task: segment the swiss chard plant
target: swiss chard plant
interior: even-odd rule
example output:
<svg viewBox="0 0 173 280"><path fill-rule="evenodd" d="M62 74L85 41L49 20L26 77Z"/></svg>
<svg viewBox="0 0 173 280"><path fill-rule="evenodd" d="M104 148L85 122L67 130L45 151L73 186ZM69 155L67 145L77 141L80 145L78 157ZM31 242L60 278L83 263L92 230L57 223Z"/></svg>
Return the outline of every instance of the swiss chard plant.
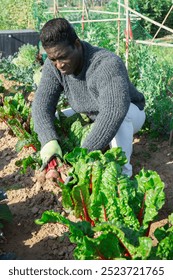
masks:
<svg viewBox="0 0 173 280"><path fill-rule="evenodd" d="M34 131L33 124L31 116L31 109L26 102L23 94L19 92L20 93L13 94L6 96L3 100L3 106L0 107L0 120L6 123L9 128L11 133L17 137L18 139L16 146L16 152L20 152L24 146L25 148L32 147L34 151L33 155L18 161L17 160L15 165L22 166L22 172L25 173L28 166L30 166L35 169L37 164L41 165L41 161L39 156L40 146L37 135Z"/></svg>
<svg viewBox="0 0 173 280"><path fill-rule="evenodd" d="M21 168L21 172L24 174L29 166L34 169L40 168L41 164L40 151L41 145L38 139L37 133L34 131L34 127L33 122L31 115L31 109L30 105L26 102L25 98L22 92L8 94L8 95L3 98L2 102L2 106L0 106L0 121L5 122L9 128L11 133L17 137L18 141L16 145L16 151L20 152L23 148L32 147L34 151L34 153L20 160L16 161L16 165ZM73 150L75 146L80 146L87 133L88 133L91 127L90 121L85 115L81 114L75 114L72 116L67 118L63 113L59 112L59 120L57 117L55 120L55 126L60 136L59 142L63 153L64 154Z"/></svg>
<svg viewBox="0 0 173 280"><path fill-rule="evenodd" d="M59 141L63 154L70 152L76 147L80 146L82 142L85 138L87 134L90 130L91 128L91 124L89 119L86 115L77 113L69 117L66 117L63 113L59 112L59 119L56 119L55 122L56 129L59 135Z"/></svg>
<svg viewBox="0 0 173 280"><path fill-rule="evenodd" d="M3 101L3 105L0 109L0 120L6 123L16 137L17 137L19 141L17 144L17 148L18 152L23 146L29 145L31 144L35 150L39 149L40 145L37 139L37 135L35 134L33 130L33 126L31 118L31 108L26 104L24 96L21 92L14 94L5 97Z"/></svg>
<svg viewBox="0 0 173 280"><path fill-rule="evenodd" d="M67 118L64 114L60 113L59 114L59 119L55 119L55 125L59 135L59 141L63 154L63 155L73 150L75 146L80 146L87 133L88 133L91 127L91 123L90 125L89 120L85 115L78 114L74 114L73 116ZM31 118L30 125L30 133L29 133L25 131L24 137L20 139L19 140L16 146L17 153L18 152L24 147L31 146L35 148L35 152L29 156L18 161L16 163L17 166L22 167L21 172L24 174L29 166L34 169L37 169L41 167L40 148L40 142L38 141L37 134L34 132L32 120Z"/></svg>
<svg viewBox="0 0 173 280"><path fill-rule="evenodd" d="M161 246L165 246L165 243L169 244L172 239L172 220L170 216L169 221L170 225L156 234L162 241L154 248L151 237L149 237L150 225L156 218L165 201L164 184L156 172L151 170L145 171L143 170L131 180L128 176L122 174L122 168L126 161L125 153L119 148L114 148L107 150L104 154L100 151L95 151L88 153L86 149L79 148L75 148L72 152L65 155L64 158L71 166L69 174L73 179L66 184L60 183L62 191L62 204L65 209L72 212L79 221L74 223L57 212L51 211L45 211L40 219L35 220L37 224L41 225L49 222L60 223L68 227L71 242L77 244L74 253L74 259L128 259L139 260L152 259L171 259L172 255L172 247L167 246L166 253L162 254Z"/></svg>

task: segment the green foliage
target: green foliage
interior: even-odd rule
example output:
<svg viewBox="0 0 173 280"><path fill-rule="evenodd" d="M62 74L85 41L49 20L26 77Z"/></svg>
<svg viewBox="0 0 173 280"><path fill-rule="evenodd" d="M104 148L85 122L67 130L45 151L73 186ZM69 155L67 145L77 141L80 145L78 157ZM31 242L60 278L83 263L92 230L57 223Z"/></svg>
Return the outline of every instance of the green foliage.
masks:
<svg viewBox="0 0 173 280"><path fill-rule="evenodd" d="M32 29L34 28L33 23L33 12L32 7L34 0L22 0L24 1L16 0L1 0L1 7L4 7L0 9L0 29L2 30L6 30L25 29Z"/></svg>
<svg viewBox="0 0 173 280"><path fill-rule="evenodd" d="M15 165L21 168L20 172L22 173L20 174L25 174L28 168L29 167L33 169L34 170L38 168L38 167L42 165L41 164L40 154L41 153L37 152L27 157L22 159L15 162Z"/></svg>
<svg viewBox="0 0 173 280"><path fill-rule="evenodd" d="M30 92L35 88L33 78L34 71L34 67L33 66L27 67L19 67L12 63L14 57L10 56L6 58L2 58L0 61L0 74L3 74L5 78L5 79L16 82L16 89L21 90L23 90L23 92ZM37 65L36 69L38 67Z"/></svg>
<svg viewBox="0 0 173 280"><path fill-rule="evenodd" d="M112 22L107 21L103 22L96 22L92 23L92 22L84 24L84 30L82 30L81 25L82 24L73 24L74 27L78 35L81 39L85 40L91 44L95 45L96 46L106 48L114 52L115 52L116 48L117 38L117 25L114 21ZM69 14L65 13L61 15L71 21L81 20L81 14ZM89 15L89 19L98 20L100 19L100 14L98 13L90 13ZM109 19L114 18L114 16L107 14L109 15L102 14L101 17L103 19Z"/></svg>
<svg viewBox="0 0 173 280"><path fill-rule="evenodd" d="M23 148L32 147L34 152L31 156L24 158L16 162L16 166L21 167L21 173L26 173L27 168L30 167L34 169L41 167L40 151L41 145L38 139L37 133L34 130L33 121L31 117L31 108L26 102L23 94L19 92L5 97L3 101L3 106L0 107L0 119L6 123L13 133L18 139L16 146L16 151L20 152ZM63 154L73 150L73 147L80 146L84 138L85 138L91 127L89 120L85 115L75 114L68 118L62 113L60 113L60 120L56 119L55 121L55 125L60 137L59 141Z"/></svg>
<svg viewBox="0 0 173 280"><path fill-rule="evenodd" d="M173 258L173 215L172 213L169 217L168 215L168 221L163 227L159 228L158 227L154 233L155 237L157 238L159 242L158 249L156 254L159 259L168 260L172 260Z"/></svg>
<svg viewBox="0 0 173 280"><path fill-rule="evenodd" d="M36 63L36 57L38 53L38 49L37 47L30 44L25 44L20 47L16 57L12 60L12 63L19 67L23 67L25 68L33 66L34 63Z"/></svg>
<svg viewBox="0 0 173 280"><path fill-rule="evenodd" d="M55 122L56 128L58 132L59 136L59 141L63 154L64 154L71 151L76 147L81 146L82 141L84 140L86 136L89 132L91 128L91 125L89 119L84 115L77 113L73 115L70 117L66 117L63 113L59 112L59 121L58 118Z"/></svg>
<svg viewBox="0 0 173 280"><path fill-rule="evenodd" d="M162 67L162 65L168 64L169 66L169 67L173 65L173 48L167 47L163 47L163 48L158 46L154 46L154 45L149 47L151 55L156 56L157 58L157 60L158 66Z"/></svg>
<svg viewBox="0 0 173 280"><path fill-rule="evenodd" d="M32 14L34 22L35 29L39 31L42 27L45 22L46 24L46 22L54 17L53 13L46 13L49 11L48 7L48 3L47 5L46 1L42 0L38 1L34 0L32 2Z"/></svg>
<svg viewBox="0 0 173 280"><path fill-rule="evenodd" d="M40 150L40 143L38 140L37 134L34 132L32 119L31 118L31 109L26 103L23 94L19 93L16 93L16 94L4 97L4 101L3 106L0 107L0 117L1 121L4 121L12 131L14 134L18 139L18 141L16 145L16 151L18 152L24 147L28 147L32 146L35 152ZM28 166L30 166L35 169L38 163L41 164L41 161L38 155L39 154L33 154L33 156L28 158L24 158L15 164L23 167L22 172L25 173Z"/></svg>
<svg viewBox="0 0 173 280"><path fill-rule="evenodd" d="M40 225L51 222L55 222L63 224L69 228L69 237L72 243L77 244L74 253L74 257L79 260L100 259L130 259L137 260L172 259L172 233L173 215L169 216L169 223L163 228L156 230L155 234L159 241L157 246L153 247L152 243L152 239L148 236L151 223L156 219L159 211L165 203L164 185L156 171L142 171L132 179L127 176L122 174L122 167L126 161L125 155L120 148L113 148L109 150L104 154L100 151L95 151L88 153L86 149L76 148L70 153L65 155L65 160L73 166L69 174L74 178L66 184L60 183L62 191L62 200L63 206L67 211L71 210L74 215L83 221L74 223L55 212L50 210L43 213L41 218L34 221Z"/></svg>
<svg viewBox="0 0 173 280"><path fill-rule="evenodd" d="M0 108L0 115L1 119L6 119L4 120L13 119L18 119L21 124L25 121L26 121L30 112L30 109L28 105L27 105L25 101L24 96L22 93L15 93L17 94L12 94L4 98L4 102L3 107Z"/></svg>
<svg viewBox="0 0 173 280"><path fill-rule="evenodd" d="M16 89L21 90L23 90L23 92L30 92L34 90L38 84L41 76L41 67L40 63L37 58L38 54L38 49L37 47L30 44L25 44L20 47L18 52L12 56L6 57L8 58L2 58L0 61L0 74L3 74L6 79L8 80L15 81L16 83Z"/></svg>
<svg viewBox="0 0 173 280"><path fill-rule="evenodd" d="M145 109L146 113L146 117L145 128L155 137L162 135L168 134L172 128L173 96L173 84L172 80L173 74L173 70L172 49L170 48L165 49L140 45L135 45L132 42L129 47L129 53L128 70L131 80L138 89L145 95L146 101L146 105ZM116 51L117 35L117 25L113 22L106 22L102 23L85 23L83 32L80 24L74 24L75 29L80 37L94 45L106 48L114 52ZM159 1L157 6L154 1L144 1L144 6L142 1L131 1L130 6L139 12L143 12L143 14L151 18L164 17L167 13L171 4L169 0L167 1ZM150 36L151 26L147 26L147 24L142 21L142 25L137 21L132 23L132 27L134 34L139 39L144 39ZM125 62L125 45L123 41L125 25L121 21L120 48L120 55ZM118 10L117 1L109 1L107 5L106 9L111 11L113 10ZM72 13L71 14L63 13L65 17L70 20L80 20L81 15ZM100 14L89 13L89 17L93 19L100 18ZM121 14L125 10L121 7ZM105 15L102 14L103 19Z"/></svg>
<svg viewBox="0 0 173 280"><path fill-rule="evenodd" d="M3 30L10 30L25 29L29 29L40 30L41 26L41 24L45 23L49 19L53 18L53 14L48 14L44 13L48 11L48 6L46 2L47 1L42 0L38 1L34 0L22 0L24 1L16 0L1 0L1 6L4 8L0 10L0 29Z"/></svg>
<svg viewBox="0 0 173 280"><path fill-rule="evenodd" d="M85 29L83 34L84 39L90 43L91 44L100 47L106 48L114 52L115 52L116 48L117 36L117 28L114 22L105 22L104 24L102 23L95 23L88 25L85 26ZM79 32L80 38L82 35L80 35L81 32Z"/></svg>
<svg viewBox="0 0 173 280"><path fill-rule="evenodd" d="M168 134L170 132L173 115L173 85L172 81L173 73L173 68L172 64L165 61L161 60L157 52L147 46L137 45L131 44L129 52L129 69L128 69L130 77L135 86L145 95L146 101L146 105L145 109L146 115L146 121L145 126L153 136L156 136Z"/></svg>
<svg viewBox="0 0 173 280"><path fill-rule="evenodd" d="M172 5L172 0L164 0L166 1L160 0L157 1L153 0L149 0L151 1L145 0L130 0L129 3L130 7L143 15L148 17L153 20L157 22L162 23ZM158 29L158 26L155 25L147 21L142 19L140 23L153 37ZM171 12L165 23L165 25L171 28L172 28L173 16ZM158 35L160 37L164 36L170 33L167 33L169 32L162 29L161 29Z"/></svg>
<svg viewBox="0 0 173 280"><path fill-rule="evenodd" d="M34 70L33 76L33 80L34 84L38 87L41 77L42 73L42 66L39 67Z"/></svg>

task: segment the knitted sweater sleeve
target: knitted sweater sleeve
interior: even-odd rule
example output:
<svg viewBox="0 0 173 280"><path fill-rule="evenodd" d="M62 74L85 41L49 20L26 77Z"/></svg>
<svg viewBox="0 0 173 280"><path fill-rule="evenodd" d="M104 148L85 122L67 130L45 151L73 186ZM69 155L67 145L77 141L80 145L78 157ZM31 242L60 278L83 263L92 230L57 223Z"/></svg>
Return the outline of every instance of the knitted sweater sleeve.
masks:
<svg viewBox="0 0 173 280"><path fill-rule="evenodd" d="M34 129L38 135L38 138L41 143L41 146L44 146L49 141L54 139L58 139L58 136L54 126L54 124L56 108L59 98L61 92L62 92L63 88L60 82L60 77L58 80L58 73L56 73L56 69L52 66L50 61L47 59L43 67L42 75L40 83L36 92L32 106L32 114L34 125Z"/></svg>
<svg viewBox="0 0 173 280"><path fill-rule="evenodd" d="M124 64L119 57L115 58L116 57L108 59L102 62L98 68L97 66L95 77L97 77L97 90L99 94L99 112L95 120L90 132L84 141L82 146L88 149L89 151L94 150L101 149L107 146L116 134L121 124L125 117L128 110L130 104L129 85L129 81L126 69Z"/></svg>

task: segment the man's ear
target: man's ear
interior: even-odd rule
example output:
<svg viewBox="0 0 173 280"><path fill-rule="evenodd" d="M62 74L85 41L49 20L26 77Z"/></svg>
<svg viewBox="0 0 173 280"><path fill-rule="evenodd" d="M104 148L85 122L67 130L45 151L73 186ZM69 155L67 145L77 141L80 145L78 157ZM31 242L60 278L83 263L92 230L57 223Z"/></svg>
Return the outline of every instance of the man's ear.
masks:
<svg viewBox="0 0 173 280"><path fill-rule="evenodd" d="M81 46L81 42L79 38L78 37L75 41L75 46L79 49Z"/></svg>

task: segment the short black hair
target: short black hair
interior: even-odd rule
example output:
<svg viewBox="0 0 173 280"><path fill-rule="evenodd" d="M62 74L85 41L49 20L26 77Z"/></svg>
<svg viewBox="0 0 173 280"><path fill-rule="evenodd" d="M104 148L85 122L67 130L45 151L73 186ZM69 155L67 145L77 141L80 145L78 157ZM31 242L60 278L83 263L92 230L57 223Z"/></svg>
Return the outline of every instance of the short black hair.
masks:
<svg viewBox="0 0 173 280"><path fill-rule="evenodd" d="M46 23L45 24L41 30L40 34L40 38L43 48L48 48L56 46L59 43L65 42L73 46L75 42L78 37L74 29L70 23L64 18L55 18L50 20Z"/></svg>

